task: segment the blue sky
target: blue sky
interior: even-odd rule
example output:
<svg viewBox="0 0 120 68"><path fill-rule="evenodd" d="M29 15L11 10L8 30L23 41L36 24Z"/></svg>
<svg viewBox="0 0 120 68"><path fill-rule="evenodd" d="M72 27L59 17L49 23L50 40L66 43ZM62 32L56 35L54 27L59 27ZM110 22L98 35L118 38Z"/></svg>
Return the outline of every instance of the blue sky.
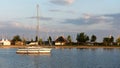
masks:
<svg viewBox="0 0 120 68"><path fill-rule="evenodd" d="M104 37L111 35L113 35L115 38L119 36L120 34L120 30L119 32L120 26L119 28L120 22L120 0L79 0L1 0L0 3L0 37L2 37L7 36L8 38L13 36L17 34L23 35L23 34L27 36L25 37L33 37L35 36L36 24L36 5L39 4L40 22L40 37L47 39L45 38L49 35L55 36L53 37L55 38L60 35L64 35L66 36L70 34L74 38L77 33L84 32L90 36L93 34L95 34L99 39L100 40Z"/></svg>

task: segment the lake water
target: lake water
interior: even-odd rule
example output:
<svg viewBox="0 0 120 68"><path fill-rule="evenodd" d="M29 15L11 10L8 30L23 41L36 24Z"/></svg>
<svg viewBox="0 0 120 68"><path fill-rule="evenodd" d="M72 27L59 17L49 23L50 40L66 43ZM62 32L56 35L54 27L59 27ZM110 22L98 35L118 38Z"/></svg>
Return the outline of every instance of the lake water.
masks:
<svg viewBox="0 0 120 68"><path fill-rule="evenodd" d="M10 48L12 49L0 49L0 68L120 68L120 49L115 48L113 49L106 49L102 48L92 49L52 49L52 50L51 54L47 55L26 55L16 54L16 50L18 49L14 49Z"/></svg>

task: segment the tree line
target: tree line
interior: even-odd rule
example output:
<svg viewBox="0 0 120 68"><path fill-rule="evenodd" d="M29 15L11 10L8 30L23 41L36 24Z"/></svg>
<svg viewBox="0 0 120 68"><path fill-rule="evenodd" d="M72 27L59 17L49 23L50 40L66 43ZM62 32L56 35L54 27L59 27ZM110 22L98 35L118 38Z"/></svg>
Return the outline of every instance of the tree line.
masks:
<svg viewBox="0 0 120 68"><path fill-rule="evenodd" d="M77 43L75 44L80 45L100 45L98 44L105 45L120 45L120 37L116 39L116 41L113 36L107 37L105 37L104 36L103 41L101 44L100 42L96 42L97 38L97 36L93 34L90 38L88 35L83 32L82 32L80 34L79 32L76 36L76 39ZM27 40L24 38L22 38L18 35L16 35L16 37L15 35L11 41L14 43L17 41L21 41L25 43ZM43 44L43 42L42 38L37 39L39 38L36 36L34 41L32 38L30 42L34 42L32 41L36 42L39 42L39 44ZM66 39L67 39L69 45L70 44L73 45L71 44L76 43L72 41L72 39L70 35L68 35ZM49 36L47 40L50 46L51 44L52 46L52 43L53 41L51 36ZM115 42L113 41L115 40Z"/></svg>
<svg viewBox="0 0 120 68"><path fill-rule="evenodd" d="M83 45L84 44L89 43L90 45L90 43L94 45L98 44L100 43L96 42L97 38L96 35L92 35L90 39L89 36L88 36L83 32L78 34L77 35L77 39L76 37L77 42ZM114 39L114 37L112 36L108 37L104 37L103 39L103 42L100 44L105 45L114 45L115 44ZM120 43L119 41L119 37L116 42L119 43Z"/></svg>

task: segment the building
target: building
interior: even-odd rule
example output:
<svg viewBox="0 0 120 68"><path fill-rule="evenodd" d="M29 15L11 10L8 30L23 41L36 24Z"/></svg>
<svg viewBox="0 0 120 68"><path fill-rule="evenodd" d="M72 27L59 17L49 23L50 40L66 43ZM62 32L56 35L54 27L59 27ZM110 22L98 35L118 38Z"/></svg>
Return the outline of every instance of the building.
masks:
<svg viewBox="0 0 120 68"><path fill-rule="evenodd" d="M68 41L62 36L58 37L55 41L55 45L65 45Z"/></svg>
<svg viewBox="0 0 120 68"><path fill-rule="evenodd" d="M21 41L17 41L16 40L15 45L23 45L25 44Z"/></svg>
<svg viewBox="0 0 120 68"><path fill-rule="evenodd" d="M0 45L11 45L11 42L10 41L6 39L2 39L0 42Z"/></svg>
<svg viewBox="0 0 120 68"><path fill-rule="evenodd" d="M30 42L29 45L38 45L38 42Z"/></svg>

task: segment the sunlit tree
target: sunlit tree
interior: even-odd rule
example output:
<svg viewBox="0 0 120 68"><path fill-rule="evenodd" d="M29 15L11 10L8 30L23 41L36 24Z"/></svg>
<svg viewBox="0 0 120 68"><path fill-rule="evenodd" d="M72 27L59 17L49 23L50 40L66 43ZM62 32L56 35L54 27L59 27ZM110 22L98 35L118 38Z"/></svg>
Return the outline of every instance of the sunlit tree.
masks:
<svg viewBox="0 0 120 68"><path fill-rule="evenodd" d="M117 45L120 45L120 37L116 39Z"/></svg>
<svg viewBox="0 0 120 68"><path fill-rule="evenodd" d="M39 38L38 43L40 45L42 45L43 41L42 38Z"/></svg>

